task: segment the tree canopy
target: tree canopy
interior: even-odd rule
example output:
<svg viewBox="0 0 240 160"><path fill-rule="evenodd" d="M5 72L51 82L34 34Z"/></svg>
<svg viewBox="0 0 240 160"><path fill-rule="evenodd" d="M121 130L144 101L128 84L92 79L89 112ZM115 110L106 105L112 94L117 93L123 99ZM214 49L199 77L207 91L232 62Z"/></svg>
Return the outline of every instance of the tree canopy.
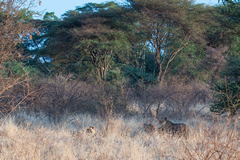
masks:
<svg viewBox="0 0 240 160"><path fill-rule="evenodd" d="M157 0L152 1L140 0L128 0L130 6L133 10L132 14L137 17L137 21L134 25L136 29L144 34L147 38L147 40L152 51L152 55L154 56L158 71L157 75L157 79L162 83L165 75L168 69L169 65L180 52L188 43L191 37L199 40L199 33L201 33L203 27L202 22L206 20L204 14L201 14L205 11L203 6L197 8L197 7L193 5L192 1L184 0L179 1L177 0L172 0L168 1L162 0L161 1ZM172 43L176 38L179 43Z"/></svg>

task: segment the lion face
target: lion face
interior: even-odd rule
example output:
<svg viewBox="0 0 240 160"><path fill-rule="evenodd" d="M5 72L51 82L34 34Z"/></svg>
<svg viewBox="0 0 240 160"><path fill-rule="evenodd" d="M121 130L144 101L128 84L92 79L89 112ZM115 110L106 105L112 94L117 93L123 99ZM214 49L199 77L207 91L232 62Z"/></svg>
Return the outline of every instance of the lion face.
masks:
<svg viewBox="0 0 240 160"><path fill-rule="evenodd" d="M165 125L167 122L167 117L166 117L163 119L159 120L159 122L161 125Z"/></svg>
<svg viewBox="0 0 240 160"><path fill-rule="evenodd" d="M89 126L91 127L87 128L86 132L89 134L95 134L96 133L95 128L95 126Z"/></svg>

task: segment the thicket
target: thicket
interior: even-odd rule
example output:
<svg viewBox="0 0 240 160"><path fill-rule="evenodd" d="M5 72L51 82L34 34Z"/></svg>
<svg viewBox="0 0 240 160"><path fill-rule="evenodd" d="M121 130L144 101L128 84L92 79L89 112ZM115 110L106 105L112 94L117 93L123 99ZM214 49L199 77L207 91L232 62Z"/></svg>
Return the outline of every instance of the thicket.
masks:
<svg viewBox="0 0 240 160"><path fill-rule="evenodd" d="M230 116L237 113L236 112L240 109L240 57L239 55L237 56L232 56L227 59L227 67L221 72L222 80L217 81L213 89L217 92L215 94L215 98L211 107L211 112L216 112L220 114L227 112Z"/></svg>

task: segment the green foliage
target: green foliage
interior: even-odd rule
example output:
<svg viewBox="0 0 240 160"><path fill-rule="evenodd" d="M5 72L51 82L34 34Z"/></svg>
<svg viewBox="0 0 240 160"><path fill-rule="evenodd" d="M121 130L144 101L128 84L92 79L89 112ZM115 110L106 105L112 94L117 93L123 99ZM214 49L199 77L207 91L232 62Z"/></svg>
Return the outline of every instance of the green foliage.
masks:
<svg viewBox="0 0 240 160"><path fill-rule="evenodd" d="M145 69L145 73L149 73L155 75L157 70L157 66L155 62L155 60L152 54L148 52L146 53L145 54L144 63L143 61Z"/></svg>
<svg viewBox="0 0 240 160"><path fill-rule="evenodd" d="M151 52L155 59L155 63L157 67L157 79L162 83L166 74L168 71L168 67L184 47L187 46L190 39L199 39L200 36L205 27L203 22L207 21L204 14L206 10L203 5L197 6L193 5L193 1L181 0L154 0L150 1L142 0L128 0L130 7L134 9L133 13L131 13L137 17L137 23L135 23L135 28L140 32L144 34L150 47L152 52ZM180 43L173 43L174 39L175 41Z"/></svg>
<svg viewBox="0 0 240 160"><path fill-rule="evenodd" d="M216 25L215 26L211 26L211 28L209 31L210 35L209 39L211 44L224 45L230 45L233 40L234 40L234 36L239 36L240 34L240 28L239 24L240 18L240 6L239 1L237 2L238 1L227 0L229 1L224 1L224 5L222 5L215 7L214 16L214 20L216 23Z"/></svg>
<svg viewBox="0 0 240 160"><path fill-rule="evenodd" d="M99 3L101 4L93 3L87 3L85 6L81 7L76 7L76 10L79 11L81 12L79 13L90 13L102 11L106 10L115 9L120 9L119 5L117 3L113 2L109 2L105 3Z"/></svg>
<svg viewBox="0 0 240 160"><path fill-rule="evenodd" d="M232 36L234 35L233 30L236 26L231 21L231 19L228 14L229 14L228 8L225 6L217 6L212 10L210 12L210 18L209 18L211 21L210 25L207 25L206 28L206 40L208 41L208 45L210 46L217 47L223 45L230 44L232 40Z"/></svg>
<svg viewBox="0 0 240 160"><path fill-rule="evenodd" d="M223 76L227 76L227 81L231 81L236 83L239 84L240 82L240 55L238 54L239 55L229 56L227 59L228 63L227 65L227 69L223 70L222 73Z"/></svg>
<svg viewBox="0 0 240 160"><path fill-rule="evenodd" d="M58 18L55 14L54 12L46 12L43 18L45 20L50 21L54 21L58 20Z"/></svg>
<svg viewBox="0 0 240 160"><path fill-rule="evenodd" d="M4 69L2 71L2 76L5 77L11 76L16 77L21 77L22 75L26 75L26 74L30 77L35 77L40 75L40 72L35 68L29 66L25 66L23 63L14 61L15 62L7 62L3 63Z"/></svg>
<svg viewBox="0 0 240 160"><path fill-rule="evenodd" d="M134 85L141 81L142 82L144 82L146 84L150 84L155 82L156 80L156 79L153 74L149 73L144 73L142 69L138 68L134 68L130 66L125 66L124 69L124 76L129 79L130 84Z"/></svg>
<svg viewBox="0 0 240 160"><path fill-rule="evenodd" d="M19 16L17 17L21 20L28 20L33 19L33 14L36 12L30 11L27 9L22 9L20 12Z"/></svg>
<svg viewBox="0 0 240 160"><path fill-rule="evenodd" d="M228 58L227 57L228 64L226 69L222 71L222 76L226 77L224 78L226 79L217 82L214 88L213 88L216 92L214 96L215 98L213 102L213 104L210 109L212 112L216 112L220 114L227 112L231 114L229 115L235 114L240 108L240 56L238 55L236 56L232 56Z"/></svg>
<svg viewBox="0 0 240 160"><path fill-rule="evenodd" d="M227 52L228 55L232 56L236 55L237 56L240 52L240 37L238 36L233 36L233 40L229 46L229 48Z"/></svg>
<svg viewBox="0 0 240 160"><path fill-rule="evenodd" d="M128 39L131 36L130 29L124 25L125 23L122 14L120 6L112 1L107 3L97 4L93 3L89 3L82 7L78 7L73 11L69 11L64 14L64 19L55 23L50 22L47 33L43 36L47 37L46 46L43 50L43 57L50 57L52 60L53 70L58 71L74 72L80 75L85 70L92 72L94 70L97 81L106 80L110 68L114 70L111 66L113 62L113 58L120 54L123 55L127 54L131 47Z"/></svg>
<svg viewBox="0 0 240 160"><path fill-rule="evenodd" d="M120 69L118 68L114 68L113 70L109 70L109 71L107 75L107 79L105 79L109 82L111 82L111 83L120 85L120 84L124 83L125 79L123 76L123 75Z"/></svg>
<svg viewBox="0 0 240 160"><path fill-rule="evenodd" d="M201 68L199 65L199 62L203 60L205 57L204 47L200 44L197 43L193 41L190 41L188 45L182 49L176 57L169 66L169 76L174 75L178 75L182 77L186 77L189 79L191 79L203 81L204 77L202 76L202 72L207 70ZM176 40L172 41L172 43L179 43L176 38Z"/></svg>
<svg viewBox="0 0 240 160"><path fill-rule="evenodd" d="M228 5L236 5L236 6L240 5L240 1L238 0L218 0L218 2L222 1L223 4Z"/></svg>

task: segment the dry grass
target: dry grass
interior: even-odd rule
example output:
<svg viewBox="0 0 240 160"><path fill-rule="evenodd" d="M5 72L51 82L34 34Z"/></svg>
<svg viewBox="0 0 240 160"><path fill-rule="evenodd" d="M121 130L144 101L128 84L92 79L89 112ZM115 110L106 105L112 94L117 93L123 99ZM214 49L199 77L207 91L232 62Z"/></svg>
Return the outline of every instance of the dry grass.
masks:
<svg viewBox="0 0 240 160"><path fill-rule="evenodd" d="M156 133L150 135L143 131L143 126L144 120L138 121L136 117L125 119L121 117L111 119L107 132L106 129L106 121L87 115L79 115L73 116L65 122L57 125L48 122L43 115L33 116L23 114L13 117L2 123L0 130L0 138L1 150L0 159L84 159L172 159L240 159L240 140L239 131L236 126L240 127L238 119L231 123L217 122L209 122L197 119L189 121L190 129L189 139L173 137L166 135L160 135ZM90 126L96 126L97 133L93 136L86 133L86 129Z"/></svg>

